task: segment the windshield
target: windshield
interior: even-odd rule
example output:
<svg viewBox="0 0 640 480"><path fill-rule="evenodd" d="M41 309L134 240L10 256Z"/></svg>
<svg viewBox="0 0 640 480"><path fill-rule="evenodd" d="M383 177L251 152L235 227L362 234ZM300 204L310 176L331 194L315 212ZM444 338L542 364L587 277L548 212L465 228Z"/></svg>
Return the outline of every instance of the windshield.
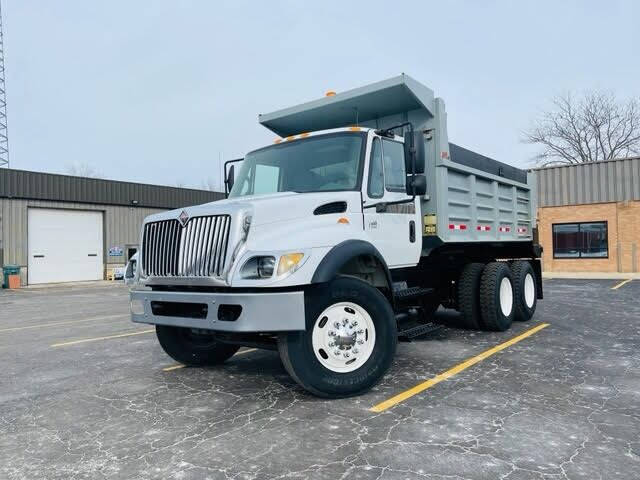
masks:
<svg viewBox="0 0 640 480"><path fill-rule="evenodd" d="M245 157L230 194L229 198L251 195L257 195L288 191L301 192L312 192L346 190L355 190L359 188L359 174L363 155L364 135L346 132L319 136L285 143L252 152Z"/></svg>

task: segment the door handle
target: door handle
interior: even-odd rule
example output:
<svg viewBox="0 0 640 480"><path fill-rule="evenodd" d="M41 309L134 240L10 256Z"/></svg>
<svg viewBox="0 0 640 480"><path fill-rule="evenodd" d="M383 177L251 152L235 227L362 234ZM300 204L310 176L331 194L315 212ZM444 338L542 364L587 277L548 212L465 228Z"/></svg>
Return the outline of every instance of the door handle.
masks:
<svg viewBox="0 0 640 480"><path fill-rule="evenodd" d="M34 254L33 257L36 258L44 258L45 256L46 255Z"/></svg>
<svg viewBox="0 0 640 480"><path fill-rule="evenodd" d="M89 257L97 257L97 254L93 253L95 254L88 254Z"/></svg>
<svg viewBox="0 0 640 480"><path fill-rule="evenodd" d="M415 243L416 237L415 221L411 220L409 223L409 238L411 243Z"/></svg>

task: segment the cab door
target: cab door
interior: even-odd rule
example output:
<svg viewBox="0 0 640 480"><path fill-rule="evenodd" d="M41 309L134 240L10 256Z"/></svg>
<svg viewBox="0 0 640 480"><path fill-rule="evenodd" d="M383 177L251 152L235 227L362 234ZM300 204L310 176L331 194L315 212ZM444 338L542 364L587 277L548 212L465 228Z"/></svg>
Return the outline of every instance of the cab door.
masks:
<svg viewBox="0 0 640 480"><path fill-rule="evenodd" d="M364 214L364 228L374 245L384 257L389 267L411 266L418 263L422 246L422 240L420 224L420 199L416 198L412 202L386 205L387 203L411 199L406 193L406 176L403 144L399 137L392 139L374 137L370 152Z"/></svg>

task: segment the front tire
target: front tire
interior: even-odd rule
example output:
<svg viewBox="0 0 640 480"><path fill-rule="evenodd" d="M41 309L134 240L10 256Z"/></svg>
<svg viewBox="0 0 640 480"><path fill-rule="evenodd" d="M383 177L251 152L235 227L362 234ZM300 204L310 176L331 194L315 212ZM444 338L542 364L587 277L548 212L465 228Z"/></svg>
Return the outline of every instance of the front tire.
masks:
<svg viewBox="0 0 640 480"><path fill-rule="evenodd" d="M514 296L513 277L511 271L506 263L500 262L492 262L485 267L482 274L480 285L480 302L483 324L486 329L496 331L505 331L510 328L514 317Z"/></svg>
<svg viewBox="0 0 640 480"><path fill-rule="evenodd" d="M320 397L337 398L362 394L378 383L391 365L397 344L397 334L395 318L392 308L385 296L375 288L360 280L352 278L338 278L327 284L318 285L305 294L306 331L284 333L279 336L278 347L283 364L293 379L309 392Z"/></svg>
<svg viewBox="0 0 640 480"><path fill-rule="evenodd" d="M240 347L235 345L226 344L216 341L213 335L205 331L179 327L160 325L156 325L156 334L160 344L166 353L176 361L185 365L194 366L210 366L222 363L235 354Z"/></svg>

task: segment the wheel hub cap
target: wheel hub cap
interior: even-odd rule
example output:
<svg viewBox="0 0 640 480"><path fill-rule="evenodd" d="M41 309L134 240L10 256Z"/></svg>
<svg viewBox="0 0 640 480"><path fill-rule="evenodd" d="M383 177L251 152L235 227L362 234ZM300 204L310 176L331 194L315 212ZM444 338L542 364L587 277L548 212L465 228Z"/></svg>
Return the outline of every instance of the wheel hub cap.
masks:
<svg viewBox="0 0 640 480"><path fill-rule="evenodd" d="M321 364L333 372L346 373L353 371L361 367L368 359L372 353L375 342L375 329L372 319L365 309L360 306L350 302L340 302L329 307L323 311L315 322L312 334L312 344L316 357Z"/></svg>

